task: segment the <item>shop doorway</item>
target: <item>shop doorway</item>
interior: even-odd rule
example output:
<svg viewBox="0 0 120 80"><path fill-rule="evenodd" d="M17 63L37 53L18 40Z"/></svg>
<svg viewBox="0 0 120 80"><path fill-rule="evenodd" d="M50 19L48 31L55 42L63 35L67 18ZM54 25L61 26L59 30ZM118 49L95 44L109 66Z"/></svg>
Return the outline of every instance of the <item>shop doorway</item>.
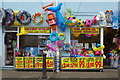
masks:
<svg viewBox="0 0 120 80"><path fill-rule="evenodd" d="M14 57L15 55L14 50L17 45L17 35L16 37L17 32L5 32L4 41L5 57L5 61L4 59L5 66L13 66L14 64Z"/></svg>

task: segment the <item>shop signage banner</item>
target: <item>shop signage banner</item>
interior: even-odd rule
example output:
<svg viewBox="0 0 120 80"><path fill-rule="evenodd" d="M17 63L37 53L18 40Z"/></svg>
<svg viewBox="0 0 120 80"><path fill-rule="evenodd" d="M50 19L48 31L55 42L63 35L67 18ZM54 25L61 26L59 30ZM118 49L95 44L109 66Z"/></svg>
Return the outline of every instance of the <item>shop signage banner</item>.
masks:
<svg viewBox="0 0 120 80"><path fill-rule="evenodd" d="M43 66L43 58L41 57L35 57L35 68L42 68ZM53 59L53 57L46 57L46 68L54 68Z"/></svg>
<svg viewBox="0 0 120 80"><path fill-rule="evenodd" d="M25 28L21 27L21 31L24 31L27 33L50 33L50 27L23 27ZM25 30L23 30L23 29L24 29Z"/></svg>
<svg viewBox="0 0 120 80"><path fill-rule="evenodd" d="M99 28L82 28L74 27L76 28L71 28L71 33L74 34L99 34Z"/></svg>
<svg viewBox="0 0 120 80"><path fill-rule="evenodd" d="M25 68L33 68L33 57L25 57Z"/></svg>
<svg viewBox="0 0 120 80"><path fill-rule="evenodd" d="M77 57L71 58L67 57L63 57L62 59L61 57L61 69L102 69L103 67L103 58L101 57L79 57L81 58Z"/></svg>
<svg viewBox="0 0 120 80"><path fill-rule="evenodd" d="M24 58L22 57L15 57L15 68L21 68L19 69L24 68Z"/></svg>

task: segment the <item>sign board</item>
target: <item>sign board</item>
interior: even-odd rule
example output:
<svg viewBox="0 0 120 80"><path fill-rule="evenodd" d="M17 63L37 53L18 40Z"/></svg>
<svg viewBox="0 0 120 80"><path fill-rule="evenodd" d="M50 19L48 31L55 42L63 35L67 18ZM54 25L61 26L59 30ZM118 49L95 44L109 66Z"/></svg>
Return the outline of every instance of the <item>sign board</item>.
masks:
<svg viewBox="0 0 120 80"><path fill-rule="evenodd" d="M24 68L24 58L22 57L15 57L15 68L21 69Z"/></svg>

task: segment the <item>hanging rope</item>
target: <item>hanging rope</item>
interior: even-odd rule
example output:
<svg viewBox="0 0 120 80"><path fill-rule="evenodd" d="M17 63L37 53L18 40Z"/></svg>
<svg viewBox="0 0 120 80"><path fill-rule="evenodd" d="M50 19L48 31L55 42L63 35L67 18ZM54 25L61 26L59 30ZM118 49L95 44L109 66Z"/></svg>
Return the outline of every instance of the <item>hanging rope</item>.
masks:
<svg viewBox="0 0 120 80"><path fill-rule="evenodd" d="M76 16L78 12L79 12L81 4L81 2L80 2L78 10L76 14Z"/></svg>

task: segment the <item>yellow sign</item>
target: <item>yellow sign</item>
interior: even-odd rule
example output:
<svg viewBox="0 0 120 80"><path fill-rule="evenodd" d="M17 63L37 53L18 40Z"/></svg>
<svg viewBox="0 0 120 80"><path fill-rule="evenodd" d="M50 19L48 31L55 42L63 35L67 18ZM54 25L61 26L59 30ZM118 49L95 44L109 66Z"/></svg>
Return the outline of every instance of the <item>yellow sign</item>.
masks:
<svg viewBox="0 0 120 80"><path fill-rule="evenodd" d="M101 57L78 57L74 58L64 57L62 58L61 59L61 69L96 69L97 68L102 69L103 67L103 58Z"/></svg>
<svg viewBox="0 0 120 80"><path fill-rule="evenodd" d="M29 33L50 33L50 27L24 27L24 30ZM21 29L22 31L22 28Z"/></svg>
<svg viewBox="0 0 120 80"><path fill-rule="evenodd" d="M35 68L43 68L43 58L41 57L35 57ZM46 68L54 68L54 64L53 61L54 63L53 57L46 57Z"/></svg>
<svg viewBox="0 0 120 80"><path fill-rule="evenodd" d="M33 68L33 57L25 57L25 68Z"/></svg>
<svg viewBox="0 0 120 80"><path fill-rule="evenodd" d="M74 27L76 28L71 28L71 33L76 34L74 33L78 34L76 33L83 34L99 34L99 28L82 28Z"/></svg>
<svg viewBox="0 0 120 80"><path fill-rule="evenodd" d="M23 57L15 57L15 67L18 68L24 68L24 62Z"/></svg>

